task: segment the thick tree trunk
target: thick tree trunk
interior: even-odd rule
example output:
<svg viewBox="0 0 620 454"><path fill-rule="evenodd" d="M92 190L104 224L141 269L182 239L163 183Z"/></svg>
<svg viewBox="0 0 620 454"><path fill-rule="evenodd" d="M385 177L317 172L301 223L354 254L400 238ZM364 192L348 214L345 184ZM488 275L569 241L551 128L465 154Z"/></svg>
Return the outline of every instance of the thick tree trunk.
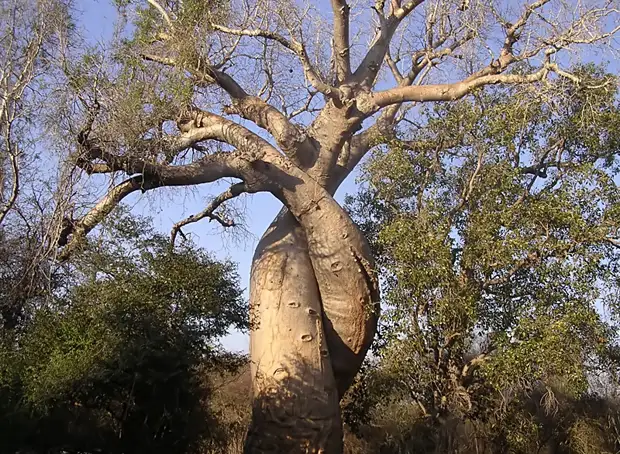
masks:
<svg viewBox="0 0 620 454"><path fill-rule="evenodd" d="M318 452L337 453L342 451L342 432L339 411L339 399L325 338L321 315L322 311L318 287L307 250L305 235L302 228L288 210L283 210L274 221L261 240L255 253L250 286L251 318L252 328L250 345L254 400L252 425L246 441L246 452L291 453Z"/></svg>
<svg viewBox="0 0 620 454"><path fill-rule="evenodd" d="M342 453L342 431L339 408L339 399L351 383L361 364L376 330L376 283L373 277L370 253L364 238L338 204L324 191L308 198L302 209L293 206L296 218L285 209L281 212L262 238L256 250L252 271L250 299L252 316L251 347L254 401L253 420L246 443L246 452Z"/></svg>

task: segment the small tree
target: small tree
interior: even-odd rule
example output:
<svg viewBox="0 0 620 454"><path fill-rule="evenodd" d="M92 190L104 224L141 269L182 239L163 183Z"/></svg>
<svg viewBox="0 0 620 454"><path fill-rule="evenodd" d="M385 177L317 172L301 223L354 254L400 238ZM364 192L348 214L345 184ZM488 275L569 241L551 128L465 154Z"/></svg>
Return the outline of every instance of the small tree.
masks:
<svg viewBox="0 0 620 454"><path fill-rule="evenodd" d="M147 222L123 215L114 217L108 238L98 244L90 244L77 260L64 266L71 268L71 280L54 291L55 296L36 311L12 339L5 329L1 355L3 360L0 372L0 400L2 407L2 447L8 452L197 452L204 445L218 441L218 425L209 412L210 376L217 372L234 370L243 360L220 351L217 340L231 328L247 329L247 312L242 300L234 265L216 261L190 243L185 243L173 253L169 251L167 239L152 233Z"/></svg>
<svg viewBox="0 0 620 454"><path fill-rule="evenodd" d="M67 42L71 29L68 2L61 0L2 0L0 6L0 96L0 226L10 212L18 207L18 198L21 192L30 193L29 189L37 178L35 161L38 153L34 146L38 131L32 126L42 105L50 94L51 88L49 76L57 71L55 64L59 51ZM20 184L25 179L27 184Z"/></svg>

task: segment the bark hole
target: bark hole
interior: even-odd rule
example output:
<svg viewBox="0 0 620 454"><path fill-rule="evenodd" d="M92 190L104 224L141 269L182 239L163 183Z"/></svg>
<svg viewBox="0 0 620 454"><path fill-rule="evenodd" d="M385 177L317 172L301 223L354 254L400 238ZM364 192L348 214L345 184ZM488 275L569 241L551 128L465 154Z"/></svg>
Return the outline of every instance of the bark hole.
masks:
<svg viewBox="0 0 620 454"><path fill-rule="evenodd" d="M314 337L310 334L305 334L301 336L301 340L304 342L310 342L313 338Z"/></svg>
<svg viewBox="0 0 620 454"><path fill-rule="evenodd" d="M279 367L281 368L277 368L273 373L273 376L277 379L283 379L287 377L288 377L288 373L285 368Z"/></svg>
<svg viewBox="0 0 620 454"><path fill-rule="evenodd" d="M342 263L338 261L331 263L331 269L333 272L337 272L341 270L342 270Z"/></svg>
<svg viewBox="0 0 620 454"><path fill-rule="evenodd" d="M308 315L312 316L316 316L318 315L317 311L311 308L308 308L307 311Z"/></svg>
<svg viewBox="0 0 620 454"><path fill-rule="evenodd" d="M300 307L300 303L293 301L294 302L290 302L286 305L288 305L288 307L293 308L298 308Z"/></svg>

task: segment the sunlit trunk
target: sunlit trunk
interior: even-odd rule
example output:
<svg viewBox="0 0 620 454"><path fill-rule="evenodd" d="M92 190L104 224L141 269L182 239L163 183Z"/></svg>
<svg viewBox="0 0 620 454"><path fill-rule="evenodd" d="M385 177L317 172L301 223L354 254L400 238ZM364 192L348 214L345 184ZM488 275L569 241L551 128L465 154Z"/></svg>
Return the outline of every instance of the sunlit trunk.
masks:
<svg viewBox="0 0 620 454"><path fill-rule="evenodd" d="M339 399L323 328L319 291L307 250L305 235L297 222L287 211L283 211L269 228L258 245L254 258L250 288L251 316L252 328L250 346L254 401L252 423L246 443L246 452L322 452L336 453L342 451L342 435L339 411Z"/></svg>
<svg viewBox="0 0 620 454"><path fill-rule="evenodd" d="M252 365L254 401L253 418L246 444L246 452L313 452L342 453L342 431L339 408L339 398L350 385L362 362L376 329L376 315L373 311L377 296L367 275L370 255L366 242L350 219L334 200L322 198L308 213L300 213L302 226L286 209L276 218L259 243L254 257L250 293L252 331L250 347Z"/></svg>

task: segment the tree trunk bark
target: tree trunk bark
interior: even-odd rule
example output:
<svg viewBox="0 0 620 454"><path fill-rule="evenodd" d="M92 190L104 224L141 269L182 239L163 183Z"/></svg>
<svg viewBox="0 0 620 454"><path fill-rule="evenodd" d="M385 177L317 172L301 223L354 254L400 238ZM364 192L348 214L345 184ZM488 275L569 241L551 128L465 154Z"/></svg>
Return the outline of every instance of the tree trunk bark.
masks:
<svg viewBox="0 0 620 454"><path fill-rule="evenodd" d="M342 453L342 427L340 418L339 399L351 384L372 341L376 327L376 306L378 298L368 245L349 217L324 189L301 209L291 206L296 218L286 208L278 215L261 240L254 256L250 288L251 320L252 325L250 346L254 394L253 417L245 448L246 453L270 452L297 453Z"/></svg>
<svg viewBox="0 0 620 454"><path fill-rule="evenodd" d="M245 447L245 453L338 453L342 451L342 435L338 394L325 337L321 314L322 310L318 287L307 250L305 234L296 219L286 209L281 212L268 229L257 247L253 262L250 286L251 321L250 348L254 398L252 420Z"/></svg>

